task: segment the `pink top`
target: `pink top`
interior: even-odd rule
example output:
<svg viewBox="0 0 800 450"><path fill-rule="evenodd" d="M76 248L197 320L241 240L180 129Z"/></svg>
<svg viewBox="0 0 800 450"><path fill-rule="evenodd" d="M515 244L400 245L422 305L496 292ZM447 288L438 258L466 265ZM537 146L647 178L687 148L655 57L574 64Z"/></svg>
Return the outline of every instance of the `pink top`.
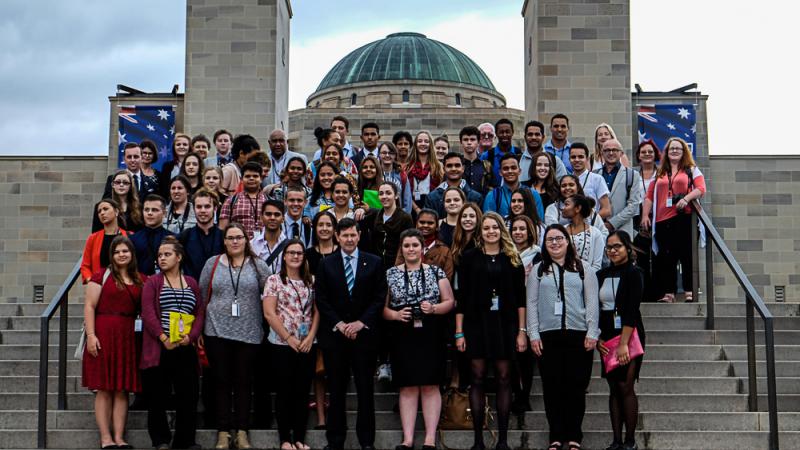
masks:
<svg viewBox="0 0 800 450"><path fill-rule="evenodd" d="M663 175L650 184L647 193L647 199L654 201L654 194L657 198L655 200L656 214L652 221L659 222L675 217L678 213L677 208L675 204L668 208L666 203L668 196L672 196L680 194L685 195L689 193L689 180L685 171L681 171L670 178L667 174ZM695 166L692 170L692 181L693 189L697 189L701 191L704 196L706 189L703 173ZM691 209L687 206L683 212L690 213ZM671 185L671 195L670 192L670 183Z"/></svg>

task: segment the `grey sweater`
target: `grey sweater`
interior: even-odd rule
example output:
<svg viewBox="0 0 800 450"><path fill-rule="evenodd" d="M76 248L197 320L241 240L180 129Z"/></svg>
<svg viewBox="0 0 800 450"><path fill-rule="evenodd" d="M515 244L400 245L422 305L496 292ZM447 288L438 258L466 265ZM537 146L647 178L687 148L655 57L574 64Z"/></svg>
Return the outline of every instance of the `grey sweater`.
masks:
<svg viewBox="0 0 800 450"><path fill-rule="evenodd" d="M234 286L238 273L233 270L233 284L231 278L231 273L224 257L220 260L214 273L211 296L211 300L207 298L209 285L212 269L217 258L212 256L205 264L200 277L200 286L201 294L207 303L206 318L204 331L205 335L254 344L261 344L264 335L262 302L261 301L263 289L270 272L265 262L256 258L248 258L243 266L240 278L238 291L239 317L232 317L232 306L234 299ZM253 266L252 261L256 263L258 274Z"/></svg>
<svg viewBox="0 0 800 450"><path fill-rule="evenodd" d="M584 263L584 280L580 279L580 274L576 272L564 271L564 289L566 301L566 329L573 330L586 331L589 338L596 339L600 336L599 321L599 302L597 280L594 271ZM555 303L561 300L557 283L559 279L559 270L555 265L551 266L552 271L543 273L541 279L537 276L541 263L537 263L530 272L526 286L527 290L527 326L529 338L533 340L539 340L541 332L562 329L562 316L555 314Z"/></svg>

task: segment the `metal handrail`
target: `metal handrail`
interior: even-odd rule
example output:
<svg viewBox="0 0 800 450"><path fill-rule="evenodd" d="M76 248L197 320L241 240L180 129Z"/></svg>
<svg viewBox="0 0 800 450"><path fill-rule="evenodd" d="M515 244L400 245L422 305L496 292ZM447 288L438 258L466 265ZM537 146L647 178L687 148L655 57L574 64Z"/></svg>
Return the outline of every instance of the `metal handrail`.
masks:
<svg viewBox="0 0 800 450"><path fill-rule="evenodd" d="M80 275L81 260L78 260L62 285L40 317L40 350L39 373L38 416L37 448L46 448L47 430L47 414L49 358L49 341L50 321L59 309L59 345L58 402L57 407L59 411L67 409L66 385L67 363L67 343L69 292Z"/></svg>
<svg viewBox="0 0 800 450"><path fill-rule="evenodd" d="M713 243L745 293L748 376L748 409L753 412L758 411L758 393L757 384L754 310L758 311L764 323L767 381L768 391L769 445L770 450L779 450L778 418L775 365L774 336L774 318L761 297L754 288L709 217L696 199L690 203L692 207L692 251L693 269L692 284L693 298L698 299L699 273L698 220L704 225L707 238ZM707 313L706 328L711 330L715 328L714 311L713 246L707 243L705 250L706 288Z"/></svg>

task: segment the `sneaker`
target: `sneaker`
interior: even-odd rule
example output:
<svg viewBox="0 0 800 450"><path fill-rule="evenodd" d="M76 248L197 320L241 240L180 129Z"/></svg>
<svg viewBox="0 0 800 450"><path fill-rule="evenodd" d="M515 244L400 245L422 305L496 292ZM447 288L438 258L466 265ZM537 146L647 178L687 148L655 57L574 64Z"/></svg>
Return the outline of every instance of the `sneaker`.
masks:
<svg viewBox="0 0 800 450"><path fill-rule="evenodd" d="M391 382L392 378L391 367L389 364L383 364L379 367L378 372L378 381L386 381Z"/></svg>

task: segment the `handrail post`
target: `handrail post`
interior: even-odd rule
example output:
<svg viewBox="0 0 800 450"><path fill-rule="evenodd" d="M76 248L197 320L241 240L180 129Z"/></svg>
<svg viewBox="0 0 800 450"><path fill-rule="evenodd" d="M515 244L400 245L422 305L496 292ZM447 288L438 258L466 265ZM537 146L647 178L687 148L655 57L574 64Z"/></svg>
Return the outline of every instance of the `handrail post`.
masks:
<svg viewBox="0 0 800 450"><path fill-rule="evenodd" d="M705 250L706 287L705 288L706 304L706 330L715 330L714 291L714 280L713 257L713 246L711 242L707 242Z"/></svg>
<svg viewBox="0 0 800 450"><path fill-rule="evenodd" d="M67 366L68 314L68 309L69 295L67 291L61 303L60 309L59 336L59 367L58 390L58 410L67 410L66 386Z"/></svg>
<svg viewBox="0 0 800 450"><path fill-rule="evenodd" d="M758 403L756 359L754 320L754 310L753 299L746 293L746 322L748 373L748 401L749 411L754 412L758 412Z"/></svg>
<svg viewBox="0 0 800 450"><path fill-rule="evenodd" d="M692 266L692 283L691 288L693 301L699 301L698 290L699 292L699 244L698 217L694 207L690 209L692 210L691 217L691 246L692 252L691 256ZM686 290L687 286L683 286L685 292ZM682 266L681 270L686 270Z"/></svg>
<svg viewBox="0 0 800 450"><path fill-rule="evenodd" d="M768 399L769 431L770 435L769 438L771 450L779 450L778 413L776 386L775 360L774 347L774 326L772 317L764 319L766 360L767 368Z"/></svg>
<svg viewBox="0 0 800 450"><path fill-rule="evenodd" d="M40 358L39 371L40 375L39 380L38 415L38 421L37 444L38 448L46 448L47 412L47 404L49 349L49 319L42 316L40 330Z"/></svg>

